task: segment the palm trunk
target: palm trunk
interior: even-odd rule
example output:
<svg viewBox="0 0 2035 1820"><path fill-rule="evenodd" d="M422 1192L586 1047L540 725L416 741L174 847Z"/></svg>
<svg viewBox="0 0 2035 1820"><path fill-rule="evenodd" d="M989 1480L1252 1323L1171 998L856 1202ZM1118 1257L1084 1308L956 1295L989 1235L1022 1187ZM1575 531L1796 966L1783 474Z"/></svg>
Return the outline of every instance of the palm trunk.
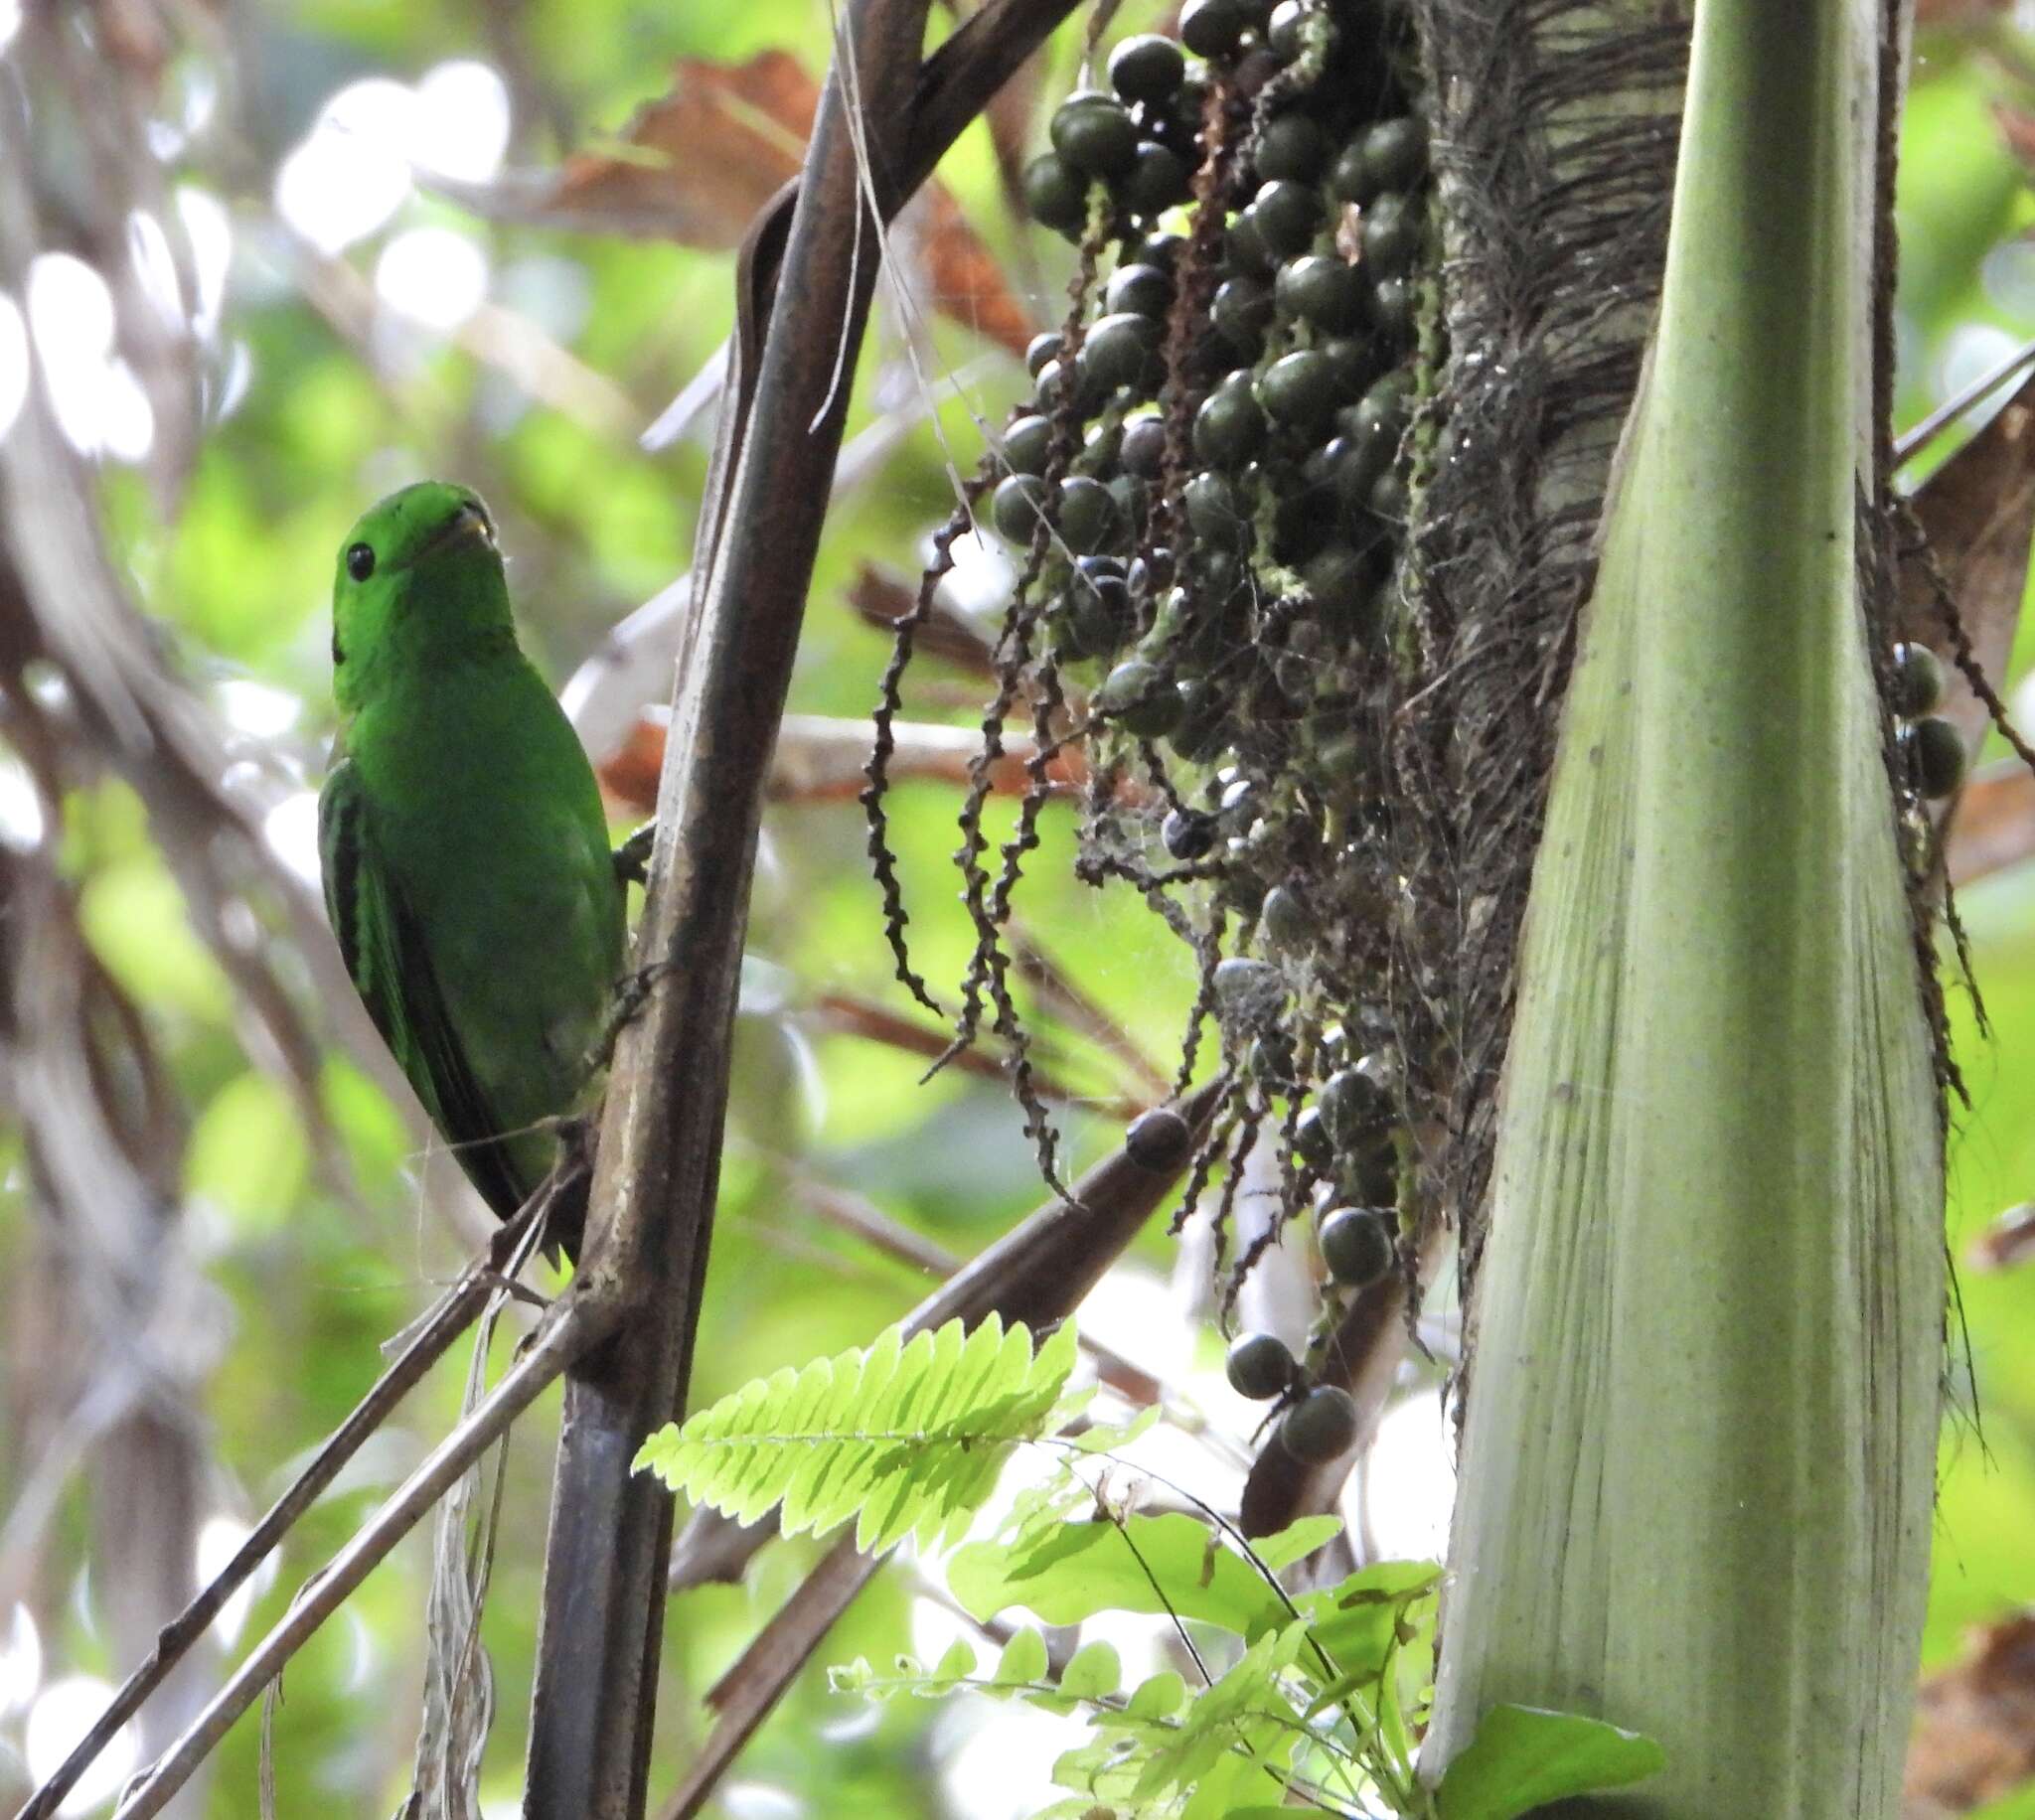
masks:
<svg viewBox="0 0 2035 1820"><path fill-rule="evenodd" d="M1924 1601L1943 1327L1941 1124L1925 985L1919 973L1869 647L1884 635L1861 593L1858 499L1874 497L1872 288L1882 13L1862 0L1699 0L1660 320L1624 447L1574 674L1529 906L1495 1156L1430 1767L1439 1769L1496 1701L1582 1710L1654 1735L1669 1754L1666 1773L1604 1812L1873 1816L1895 1809Z"/></svg>

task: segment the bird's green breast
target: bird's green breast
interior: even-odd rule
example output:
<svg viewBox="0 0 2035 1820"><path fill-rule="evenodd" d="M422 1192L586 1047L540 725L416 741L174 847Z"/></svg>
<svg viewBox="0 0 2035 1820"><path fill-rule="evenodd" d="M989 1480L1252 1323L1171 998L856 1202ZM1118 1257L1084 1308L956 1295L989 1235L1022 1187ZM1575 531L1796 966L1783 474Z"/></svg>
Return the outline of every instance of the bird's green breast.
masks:
<svg viewBox="0 0 2035 1820"><path fill-rule="evenodd" d="M623 906L595 780L576 736L542 681L522 657L511 651L417 673L362 707L346 737L381 852L422 930L431 966L474 1074L509 1129L571 1109L584 1085L584 1058L601 1031L623 957Z"/></svg>

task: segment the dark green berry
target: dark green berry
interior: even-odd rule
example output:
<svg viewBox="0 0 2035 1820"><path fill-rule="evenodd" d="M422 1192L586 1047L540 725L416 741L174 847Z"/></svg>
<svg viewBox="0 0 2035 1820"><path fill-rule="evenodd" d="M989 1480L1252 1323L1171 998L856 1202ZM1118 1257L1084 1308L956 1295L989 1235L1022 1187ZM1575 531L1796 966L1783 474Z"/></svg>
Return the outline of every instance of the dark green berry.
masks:
<svg viewBox="0 0 2035 1820"><path fill-rule="evenodd" d="M1420 207L1403 194L1387 192L1379 195L1363 210L1361 238L1364 263L1375 278L1403 274L1414 264L1420 249L1423 226Z"/></svg>
<svg viewBox="0 0 2035 1820"><path fill-rule="evenodd" d="M1427 147L1425 126L1418 116L1408 115L1378 122L1362 137L1361 154L1373 191L1410 189L1426 171Z"/></svg>
<svg viewBox="0 0 2035 1820"><path fill-rule="evenodd" d="M1126 472L1140 479L1157 481L1163 478L1167 443L1165 420L1155 415L1134 419L1125 425L1118 456Z"/></svg>
<svg viewBox="0 0 2035 1820"><path fill-rule="evenodd" d="M1322 1086L1319 1098L1331 1137L1341 1150L1352 1153L1374 1143L1391 1129L1395 1116L1390 1094L1376 1074L1354 1066L1337 1070Z"/></svg>
<svg viewBox="0 0 2035 1820"><path fill-rule="evenodd" d="M1257 379L1256 395L1267 413L1279 421L1302 429L1325 425L1334 412L1337 401L1330 362L1319 350L1305 349L1282 356Z"/></svg>
<svg viewBox="0 0 2035 1820"><path fill-rule="evenodd" d="M1108 74L1113 88L1128 101L1160 101L1171 97L1178 87L1186 70L1180 46L1162 34L1150 33L1129 37L1117 45L1109 57Z"/></svg>
<svg viewBox="0 0 2035 1820"><path fill-rule="evenodd" d="M1916 720L1903 730L1903 743L1907 747L1918 787L1924 797L1935 801L1952 795L1963 781L1968 762L1963 737L1953 721L1933 714Z"/></svg>
<svg viewBox="0 0 2035 1820"><path fill-rule="evenodd" d="M1180 44L1197 56L1212 60L1226 59L1237 50L1244 34L1252 22L1250 9L1239 0L1189 0L1179 16L1178 29Z"/></svg>
<svg viewBox="0 0 2035 1820"><path fill-rule="evenodd" d="M1133 1120L1125 1131L1125 1149L1131 1160L1144 1168L1159 1171L1172 1171L1184 1163L1191 1147L1192 1134L1184 1118L1171 1107L1154 1107Z"/></svg>
<svg viewBox="0 0 2035 1820"><path fill-rule="evenodd" d="M1081 174L1057 155L1048 151L1031 160L1024 169L1022 186L1026 209L1039 224L1072 238L1079 236L1087 223L1087 184Z"/></svg>
<svg viewBox="0 0 2035 1820"><path fill-rule="evenodd" d="M1150 140L1138 143L1132 168L1120 183L1117 194L1125 209L1136 218L1149 219L1186 202L1191 194L1191 171L1186 161L1171 148Z"/></svg>
<svg viewBox="0 0 2035 1820"><path fill-rule="evenodd" d="M1144 480L1157 480L1167 472L1167 420L1162 417L1134 417L1123 429L1123 441L1117 445L1117 460L1123 464L1123 471Z"/></svg>
<svg viewBox="0 0 2035 1820"><path fill-rule="evenodd" d="M1068 616L1083 654L1106 657L1121 647L1134 629L1135 620L1126 580L1113 559L1102 557L1082 557L1077 562L1066 592Z"/></svg>
<svg viewBox="0 0 2035 1820"><path fill-rule="evenodd" d="M1101 399L1122 386L1140 384L1150 377L1161 339L1161 326L1149 316L1120 311L1100 318L1089 330L1079 354L1084 393Z"/></svg>
<svg viewBox="0 0 2035 1820"><path fill-rule="evenodd" d="M1355 328L1362 315L1362 288L1356 272L1338 257L1309 253L1281 265L1275 282L1278 308L1291 317L1303 320L1331 335Z"/></svg>
<svg viewBox="0 0 2035 1820"><path fill-rule="evenodd" d="M1045 487L1041 480L1029 474L1015 473L1000 481L992 497L991 520L998 531L1014 544L1028 544L1038 521L1045 498Z"/></svg>
<svg viewBox="0 0 2035 1820"><path fill-rule="evenodd" d="M1228 278L1217 288L1210 307L1210 319L1222 340L1239 353L1247 357L1255 354L1274 315L1273 289L1260 277L1246 274Z"/></svg>
<svg viewBox="0 0 2035 1820"><path fill-rule="evenodd" d="M1053 149L1068 167L1091 178L1106 180L1122 178L1132 172L1141 139L1129 112L1112 96L1092 91L1069 96L1055 111L1048 130Z"/></svg>
<svg viewBox="0 0 2035 1820"><path fill-rule="evenodd" d="M1360 444L1379 444L1392 454L1396 452L1409 420L1412 378L1403 372L1394 371L1377 380L1352 409L1347 432Z"/></svg>
<svg viewBox="0 0 2035 1820"><path fill-rule="evenodd" d="M1312 1465L1329 1465L1355 1445L1361 1424L1356 1404L1347 1392L1332 1386L1318 1386L1283 1416L1278 1433L1285 1449L1298 1461Z"/></svg>
<svg viewBox="0 0 2035 1820"><path fill-rule="evenodd" d="M1120 522L1118 506L1105 484L1083 475L1064 480L1060 488L1056 529L1069 549L1078 554L1091 553L1109 543Z"/></svg>
<svg viewBox="0 0 2035 1820"><path fill-rule="evenodd" d="M1942 663L1928 647L1911 641L1894 646L1891 686L1893 710L1902 717L1913 719L1932 713L1942 702L1947 686Z"/></svg>
<svg viewBox="0 0 2035 1820"><path fill-rule="evenodd" d="M1154 319L1164 318L1174 298L1174 288L1172 278L1158 266L1140 263L1121 264L1109 280L1104 293L1104 307L1109 314L1130 313Z"/></svg>
<svg viewBox="0 0 2035 1820"><path fill-rule="evenodd" d="M1181 495L1188 528L1199 544L1215 549L1234 549L1242 546L1248 527L1229 478L1218 472L1199 472L1187 481Z"/></svg>
<svg viewBox="0 0 2035 1820"><path fill-rule="evenodd" d="M1284 64L1297 63L1306 50L1310 9L1300 0L1280 0L1271 13L1266 35L1267 42L1274 55Z"/></svg>
<svg viewBox="0 0 2035 1820"><path fill-rule="evenodd" d="M1177 270L1178 260L1186 242L1183 235L1171 231L1146 234L1127 250L1125 263L1155 267L1172 280Z"/></svg>
<svg viewBox="0 0 2035 1820"><path fill-rule="evenodd" d="M1214 846L1217 835L1216 824L1213 818L1193 809L1182 808L1170 811L1162 826L1161 838L1169 853L1175 859L1189 861L1205 856Z"/></svg>
<svg viewBox="0 0 2035 1820"><path fill-rule="evenodd" d="M1299 1366L1285 1343L1272 1333L1257 1332L1243 1334L1231 1345L1225 1363L1225 1374L1232 1389L1251 1401L1267 1401L1284 1394L1297 1378Z"/></svg>
<svg viewBox="0 0 2035 1820"><path fill-rule="evenodd" d="M1078 389L1078 363L1068 364L1056 358L1046 362L1034 377L1033 407L1036 414L1053 415L1076 400Z"/></svg>
<svg viewBox="0 0 2035 1820"><path fill-rule="evenodd" d="M1313 118L1304 112L1292 111L1275 116L1266 125L1258 142L1256 167L1261 180L1286 179L1310 183L1319 175L1330 158L1331 144L1327 134Z"/></svg>
<svg viewBox="0 0 2035 1820"><path fill-rule="evenodd" d="M1391 275L1375 279L1368 306L1372 323L1385 336L1398 344L1410 341L1416 329L1416 292L1412 279L1404 275Z"/></svg>
<svg viewBox="0 0 2035 1820"><path fill-rule="evenodd" d="M1329 1169L1334 1162L1335 1150L1318 1106L1311 1106L1301 1114L1294 1127L1292 1145L1296 1154L1319 1171Z"/></svg>
<svg viewBox="0 0 2035 1820"><path fill-rule="evenodd" d="M1357 336L1332 336L1316 344L1329 362L1338 399L1346 400L1358 397L1379 375L1380 361L1378 353L1371 343Z"/></svg>
<svg viewBox="0 0 2035 1820"><path fill-rule="evenodd" d="M1320 197L1312 187L1281 178L1262 185L1248 211L1255 222L1262 243L1278 258L1290 258L1308 249L1320 225L1322 209Z"/></svg>
<svg viewBox="0 0 2035 1820"><path fill-rule="evenodd" d="M1146 737L1162 737L1178 722L1181 706L1177 690L1161 667L1136 657L1114 667L1096 691L1093 702L1102 712L1118 720L1131 732Z"/></svg>
<svg viewBox="0 0 2035 1820"><path fill-rule="evenodd" d="M1380 1214L1368 1209L1343 1208L1329 1214L1319 1228L1319 1241L1324 1261L1333 1279L1345 1287L1362 1289L1381 1279L1393 1265L1395 1252L1392 1236Z"/></svg>
<svg viewBox="0 0 2035 1820"><path fill-rule="evenodd" d="M1264 235L1254 208L1248 205L1227 228L1225 238L1225 257L1230 270L1240 274L1270 278L1278 262Z"/></svg>
<svg viewBox="0 0 2035 1820"><path fill-rule="evenodd" d="M1262 448L1266 432L1264 412L1246 387L1220 388L1203 401L1194 418L1193 445L1197 456L1211 465L1232 470L1242 467Z"/></svg>
<svg viewBox="0 0 2035 1820"><path fill-rule="evenodd" d="M1329 189L1337 202L1363 206L1375 193L1375 187L1370 183L1369 169L1361 139L1345 145L1336 153L1330 166L1328 181Z"/></svg>
<svg viewBox="0 0 2035 1820"><path fill-rule="evenodd" d="M1218 963L1211 979L1217 1002L1229 1013L1251 1019L1266 1017L1275 1012L1286 999L1287 989L1281 971L1270 963L1244 957L1229 957Z"/></svg>
<svg viewBox="0 0 2035 1820"><path fill-rule="evenodd" d="M1035 379L1046 364L1057 358L1062 342L1060 331L1047 331L1034 336L1027 344L1025 355L1025 364L1028 375Z"/></svg>
<svg viewBox="0 0 2035 1820"><path fill-rule="evenodd" d="M1002 454L1006 465L1012 473L1021 475L1038 475L1043 473L1048 456L1052 430L1049 419L1036 415L1026 415L1016 420L1005 430Z"/></svg>
<svg viewBox="0 0 2035 1820"><path fill-rule="evenodd" d="M1275 950L1291 953L1303 952L1311 946L1318 934L1316 922L1296 888L1279 884L1266 893L1260 912L1260 926L1265 940Z"/></svg>

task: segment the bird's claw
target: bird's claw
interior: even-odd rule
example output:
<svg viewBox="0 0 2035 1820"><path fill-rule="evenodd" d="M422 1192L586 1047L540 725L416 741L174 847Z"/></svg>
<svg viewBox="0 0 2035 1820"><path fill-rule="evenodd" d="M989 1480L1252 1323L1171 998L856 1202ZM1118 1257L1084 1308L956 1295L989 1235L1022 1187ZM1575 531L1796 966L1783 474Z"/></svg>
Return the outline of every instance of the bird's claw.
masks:
<svg viewBox="0 0 2035 1820"><path fill-rule="evenodd" d="M607 1068L622 1030L640 1013L657 982L673 969L669 962L661 962L623 974L614 986L614 999L599 1035L589 1053L586 1072L591 1077Z"/></svg>
<svg viewBox="0 0 2035 1820"><path fill-rule="evenodd" d="M656 823L652 822L634 832L612 854L616 877L624 883L634 882L640 885L647 883L648 864L656 833Z"/></svg>

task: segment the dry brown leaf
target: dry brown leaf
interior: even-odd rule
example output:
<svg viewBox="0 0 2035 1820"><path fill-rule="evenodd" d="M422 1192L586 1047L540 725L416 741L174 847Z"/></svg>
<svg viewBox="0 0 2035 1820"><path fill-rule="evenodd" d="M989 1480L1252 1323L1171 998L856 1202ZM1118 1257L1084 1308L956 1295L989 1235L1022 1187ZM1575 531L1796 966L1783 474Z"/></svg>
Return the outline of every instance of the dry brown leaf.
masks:
<svg viewBox="0 0 2035 1820"><path fill-rule="evenodd" d="M1956 27L1979 24L2010 9L2013 0L1916 0L1915 23L1919 26Z"/></svg>
<svg viewBox="0 0 2035 1820"><path fill-rule="evenodd" d="M865 769L873 744L873 726L868 720L792 714L786 715L774 754L767 795L772 802L854 802L865 787ZM925 780L966 788L981 740L979 729L900 721L893 723L894 748L888 770L891 781ZM665 742L664 719L648 714L637 719L619 749L598 767L599 780L610 802L644 815L654 811ZM997 795L1021 795L1031 787L1027 767L1037 747L1030 738L1013 734L1006 738L1004 755L991 767L991 788ZM1085 756L1071 745L1052 755L1046 766L1050 795L1076 795L1089 780Z"/></svg>
<svg viewBox="0 0 2035 1820"><path fill-rule="evenodd" d="M2022 1202L2007 1209L1990 1222L1968 1249L1965 1262L1974 1270L1982 1272L2002 1270L2035 1262L2035 1202Z"/></svg>
<svg viewBox="0 0 2035 1820"><path fill-rule="evenodd" d="M997 675L992 643L977 626L950 609L936 597L930 611L914 631L914 653L943 660L981 678L990 679ZM917 605L917 587L892 572L864 562L847 593L848 603L866 624L888 633Z"/></svg>
<svg viewBox="0 0 2035 1820"><path fill-rule="evenodd" d="M1950 825L1945 851L1946 867L1951 883L1958 888L2035 856L2035 777L2016 759L1990 765L1971 776L1958 796L1956 814Z"/></svg>
<svg viewBox="0 0 2035 1820"><path fill-rule="evenodd" d="M1913 504L1950 590L1979 668L1998 684L2017 630L2035 521L2035 377L2029 378L1985 426L1943 464L1918 491ZM1944 652L1949 648L1946 628L1921 563L1910 563L1905 571L1902 635ZM1988 725L1987 710L1956 668L1947 666L1951 682L1944 709L1974 752Z"/></svg>
<svg viewBox="0 0 2035 1820"><path fill-rule="evenodd" d="M2035 1777L2035 1612L2022 1612L1978 1631L1960 1661L1922 1682L1905 1777L1903 1820L1947 1820L2004 1796Z"/></svg>
<svg viewBox="0 0 2035 1820"><path fill-rule="evenodd" d="M551 190L551 205L564 219L626 232L657 234L699 246L730 251L738 245L755 215L785 182L797 175L818 104L818 87L793 56L772 48L737 66L694 58L679 59L670 91L640 109L610 149L577 152L567 160Z"/></svg>
<svg viewBox="0 0 2035 1820"><path fill-rule="evenodd" d="M573 154L558 172L515 186L440 186L481 214L561 228L667 238L716 251L737 248L758 211L799 171L819 101L819 86L790 53L771 48L738 65L692 58L678 60L668 93L640 109L615 141ZM1034 325L949 191L931 183L899 217L900 243L909 248L936 308L1021 356Z"/></svg>

